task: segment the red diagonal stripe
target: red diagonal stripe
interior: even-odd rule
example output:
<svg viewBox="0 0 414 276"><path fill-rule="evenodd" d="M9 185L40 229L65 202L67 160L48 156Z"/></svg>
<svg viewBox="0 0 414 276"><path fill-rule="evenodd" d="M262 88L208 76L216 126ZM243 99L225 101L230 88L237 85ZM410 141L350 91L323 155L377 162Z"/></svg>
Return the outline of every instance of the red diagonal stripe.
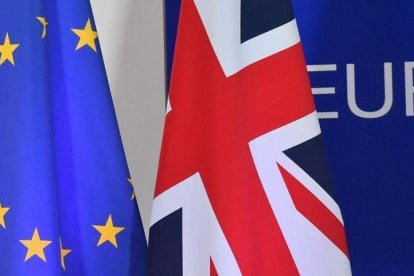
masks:
<svg viewBox="0 0 414 276"><path fill-rule="evenodd" d="M210 276L219 276L214 264L211 258L210 259Z"/></svg>
<svg viewBox="0 0 414 276"><path fill-rule="evenodd" d="M341 222L336 217L322 202L291 174L278 163L279 170L280 170L297 210L313 224L346 255L349 255L346 241L344 228Z"/></svg>

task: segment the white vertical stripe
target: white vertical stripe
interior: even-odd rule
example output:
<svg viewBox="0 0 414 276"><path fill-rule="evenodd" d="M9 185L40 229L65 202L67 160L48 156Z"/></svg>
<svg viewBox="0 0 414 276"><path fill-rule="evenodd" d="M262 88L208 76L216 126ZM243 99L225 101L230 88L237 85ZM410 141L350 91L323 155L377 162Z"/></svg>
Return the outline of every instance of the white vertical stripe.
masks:
<svg viewBox="0 0 414 276"><path fill-rule="evenodd" d="M241 2L232 0L194 0L209 38L217 57L226 76L228 77L238 72L247 66L276 53L286 49L300 42L299 36L295 19L281 26L249 40L241 44Z"/></svg>

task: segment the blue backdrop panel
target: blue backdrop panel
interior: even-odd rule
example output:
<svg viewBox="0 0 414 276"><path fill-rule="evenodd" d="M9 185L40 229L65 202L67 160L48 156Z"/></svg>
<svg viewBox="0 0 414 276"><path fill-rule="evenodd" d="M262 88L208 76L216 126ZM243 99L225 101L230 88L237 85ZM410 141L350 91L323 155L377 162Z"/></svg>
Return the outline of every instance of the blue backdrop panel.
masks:
<svg viewBox="0 0 414 276"><path fill-rule="evenodd" d="M314 0L303 1L293 0L296 15L308 65L317 65L309 68L313 88L329 88L316 90L315 100L319 114L330 119L321 119L321 124L338 200L341 206L345 222L354 275L412 275L414 271L414 165L414 99L413 77L414 45L414 30L413 26L414 2L409 0L392 1L388 0L371 1L351 0L344 1ZM168 65L168 78L171 71L176 31L179 15L180 0L167 0L166 5Z"/></svg>
<svg viewBox="0 0 414 276"><path fill-rule="evenodd" d="M313 87L331 86L335 88L335 94L315 96L318 111L338 111L338 119L321 120L327 150L338 194L345 220L353 270L355 275L412 275L414 271L413 253L414 243L414 172L412 161L414 154L414 117L408 111L414 104L406 92L405 81L412 81L412 70L407 70L407 78L405 74L405 66L414 59L414 30L411 23L414 10L414 2L408 0L398 1L338 1L312 0L310 1L295 1L295 10L308 64L336 64L336 71L310 73ZM358 109L371 112L380 110L385 101L385 81L392 89L392 103L389 109L377 114L362 115L361 111L352 110L353 103L347 103L351 93L350 89L355 82L355 99ZM384 75L384 63L392 68ZM356 74L351 74L352 63ZM361 118L369 116L378 118Z"/></svg>

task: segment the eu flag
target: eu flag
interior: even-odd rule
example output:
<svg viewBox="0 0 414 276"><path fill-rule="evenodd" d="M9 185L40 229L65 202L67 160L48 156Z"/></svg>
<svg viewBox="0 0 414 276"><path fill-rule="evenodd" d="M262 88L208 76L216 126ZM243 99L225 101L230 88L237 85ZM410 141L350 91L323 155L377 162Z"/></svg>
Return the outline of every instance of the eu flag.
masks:
<svg viewBox="0 0 414 276"><path fill-rule="evenodd" d="M89 1L85 0L0 0L0 255L0 275L85 275L144 275L145 240L118 128Z"/></svg>

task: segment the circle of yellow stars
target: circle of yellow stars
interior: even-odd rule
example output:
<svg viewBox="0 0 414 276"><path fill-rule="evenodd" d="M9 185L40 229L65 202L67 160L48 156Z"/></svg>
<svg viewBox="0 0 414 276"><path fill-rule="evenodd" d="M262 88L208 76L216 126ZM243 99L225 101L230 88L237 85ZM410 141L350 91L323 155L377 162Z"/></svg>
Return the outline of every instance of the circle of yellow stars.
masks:
<svg viewBox="0 0 414 276"><path fill-rule="evenodd" d="M71 28L72 32L78 36L78 42L76 46L75 51L87 46L95 52L97 52L96 41L98 35L96 31L92 27L91 20L88 18L84 28L83 29ZM7 61L14 66L15 64L14 53L20 44L16 43L12 43L10 37L9 33L6 33L2 44L0 44L0 66ZM49 23L46 18L41 16L37 16L36 18L42 26L42 31L41 38L44 39L47 35L47 27Z"/></svg>
<svg viewBox="0 0 414 276"><path fill-rule="evenodd" d="M25 239L19 240L21 244L25 246L27 250L26 255L24 260L25 262L36 256L45 262L47 261L45 253L45 249L52 244L52 240L43 240L40 235L38 228L35 228L32 235L31 239ZM125 228L114 225L113 219L110 213L105 224L106 225L92 225L100 235L97 245L97 247L108 242L118 249L117 237ZM71 28L72 32L77 35L79 39L75 49L76 51L86 46L87 46L97 53L96 40L98 36L97 32L93 29L89 17L83 29ZM0 66L2 65L7 61L14 66L15 64L14 53L21 44L16 43L12 43L9 33L6 33L2 44L0 44ZM72 252L72 250L63 248L61 238L59 238L60 260L61 266L65 271L65 257ZM6 229L5 216L10 211L10 207L5 207L0 204L0 224L1 228ZM41 38L44 39L47 35L47 27L49 23L45 17L37 16L36 18L42 26L42 31ZM131 200L135 199L136 195L133 189L133 183L131 178L127 179L132 188Z"/></svg>
<svg viewBox="0 0 414 276"><path fill-rule="evenodd" d="M48 246L52 244L51 240L42 239L39 232L38 228L36 227L33 232L31 239L23 239L18 241L25 246L27 250L24 261L25 262L36 256L44 262L47 262L45 250ZM113 221L112 214L109 215L104 225L92 225L95 230L100 234L99 239L97 243L97 247L98 247L106 243L110 243L116 248L118 248L117 235L124 231L125 227L115 226ZM60 261L62 269L66 271L65 261L65 257L73 251L71 249L67 249L63 247L61 238L59 238ZM9 212L11 208L3 206L0 201L0 224L1 228L6 229L5 217ZM127 177L127 180L132 187L133 184L132 179ZM131 200L135 198L135 191L132 192Z"/></svg>

